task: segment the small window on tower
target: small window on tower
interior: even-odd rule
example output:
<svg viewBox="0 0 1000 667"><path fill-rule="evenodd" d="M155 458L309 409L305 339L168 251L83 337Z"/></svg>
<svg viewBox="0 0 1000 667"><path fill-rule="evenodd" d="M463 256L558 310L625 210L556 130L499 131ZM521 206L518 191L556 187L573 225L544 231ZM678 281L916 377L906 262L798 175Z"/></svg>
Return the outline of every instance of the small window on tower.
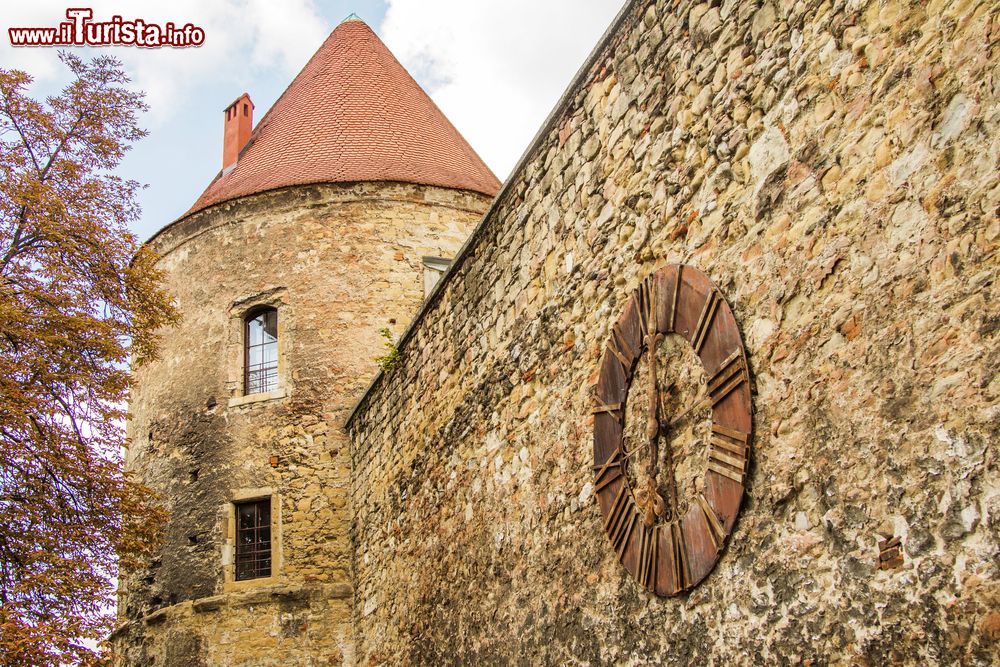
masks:
<svg viewBox="0 0 1000 667"><path fill-rule="evenodd" d="M426 299L430 295L437 283L448 269L452 261L445 258L429 256L422 257L424 269L424 295Z"/></svg>
<svg viewBox="0 0 1000 667"><path fill-rule="evenodd" d="M235 579L238 581L271 576L271 499L264 499L237 503L235 507L236 521L236 556Z"/></svg>
<svg viewBox="0 0 1000 667"><path fill-rule="evenodd" d="M273 307L254 311L247 317L245 328L245 356L244 393L248 395L269 392L278 388L278 345L277 332L278 312Z"/></svg>

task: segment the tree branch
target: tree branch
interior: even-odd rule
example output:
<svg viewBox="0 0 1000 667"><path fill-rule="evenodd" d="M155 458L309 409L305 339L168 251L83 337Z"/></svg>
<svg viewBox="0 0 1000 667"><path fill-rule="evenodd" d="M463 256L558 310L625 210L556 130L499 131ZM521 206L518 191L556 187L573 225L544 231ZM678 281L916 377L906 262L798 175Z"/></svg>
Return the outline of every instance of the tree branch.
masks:
<svg viewBox="0 0 1000 667"><path fill-rule="evenodd" d="M73 124L69 131L61 138L55 149L49 158L45 166L39 174L39 182L43 184L53 164L60 153L65 147L69 139L74 136L77 129L87 115L81 110L78 114L77 119Z"/></svg>

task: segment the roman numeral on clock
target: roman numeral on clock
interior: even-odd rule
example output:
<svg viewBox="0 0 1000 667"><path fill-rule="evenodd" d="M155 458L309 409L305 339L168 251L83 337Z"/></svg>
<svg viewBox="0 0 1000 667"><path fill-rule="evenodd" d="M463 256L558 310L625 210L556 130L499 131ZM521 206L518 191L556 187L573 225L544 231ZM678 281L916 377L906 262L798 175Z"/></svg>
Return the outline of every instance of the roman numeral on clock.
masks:
<svg viewBox="0 0 1000 667"><path fill-rule="evenodd" d="M628 543L628 539L636 522L637 516L632 503L629 498L630 494L627 488L627 484L623 483L620 487L605 522L604 528L620 561Z"/></svg>
<svg viewBox="0 0 1000 667"><path fill-rule="evenodd" d="M675 593L687 589L690 584L690 580L689 569L687 559L687 551L682 527L679 522L674 522L668 525L671 546L672 564L672 571L675 588Z"/></svg>
<svg viewBox="0 0 1000 667"><path fill-rule="evenodd" d="M611 335L607 344L607 348L619 361L622 365L623 369L628 373L635 355L626 341L617 324L612 327Z"/></svg>
<svg viewBox="0 0 1000 667"><path fill-rule="evenodd" d="M591 413L595 415L603 413L608 413L612 415L620 422L621 418L622 407L621 403L603 403L598 399L597 405L593 408Z"/></svg>
<svg viewBox="0 0 1000 667"><path fill-rule="evenodd" d="M728 478L742 485L745 479L748 465L748 443L749 434L713 423L710 443L708 469Z"/></svg>
<svg viewBox="0 0 1000 667"><path fill-rule="evenodd" d="M682 274L683 266L679 265L676 271L676 275L671 300L671 307L670 311L668 331L675 332L676 314L678 304L680 287L682 282Z"/></svg>
<svg viewBox="0 0 1000 667"><path fill-rule="evenodd" d="M722 521L717 515L711 505L703 494L697 494L696 499L705 517L709 530L710 537L717 551L720 550L725 540L726 534Z"/></svg>
<svg viewBox="0 0 1000 667"><path fill-rule="evenodd" d="M717 291L713 289L709 293L706 299L693 335L691 341L696 353L700 353L716 313L721 300Z"/></svg>
<svg viewBox="0 0 1000 667"><path fill-rule="evenodd" d="M737 348L719 367L713 375L708 379L708 392L711 397L713 407L721 401L738 386L748 379L741 349Z"/></svg>
<svg viewBox="0 0 1000 667"><path fill-rule="evenodd" d="M620 450L615 450L605 463L599 466L595 466L594 492L596 493L615 480L622 476L623 472L623 461Z"/></svg>
<svg viewBox="0 0 1000 667"><path fill-rule="evenodd" d="M656 574L656 568L658 560L659 526L648 527L643 523L640 543L640 560L637 577L643 587L651 590L655 588Z"/></svg>

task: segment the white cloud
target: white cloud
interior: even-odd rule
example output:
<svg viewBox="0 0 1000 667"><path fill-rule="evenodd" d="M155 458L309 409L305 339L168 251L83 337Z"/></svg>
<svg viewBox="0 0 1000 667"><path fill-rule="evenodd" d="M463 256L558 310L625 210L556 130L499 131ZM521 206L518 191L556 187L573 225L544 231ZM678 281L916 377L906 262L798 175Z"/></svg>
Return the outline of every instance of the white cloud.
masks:
<svg viewBox="0 0 1000 667"><path fill-rule="evenodd" d="M180 25L191 23L204 29L207 38L201 47L184 49L119 47L101 50L119 57L132 76L136 87L145 91L151 108L149 122L154 125L165 123L172 117L178 105L200 85L219 82L234 90L234 98L245 88L249 88L262 70L277 69L282 77L290 80L327 36L327 23L318 13L313 0L285 0L279 3L266 0L173 0L169 2L123 2L119 0L89 0L82 5L93 8L95 21L109 20L115 13L127 20L139 18L147 22L162 24L171 21ZM3 67L25 69L42 82L64 78L65 70L58 64L55 48L12 48L5 33L0 41L0 61ZM66 2L45 1L34 3L18 3L5 9L1 28L36 26L54 26L65 19Z"/></svg>
<svg viewBox="0 0 1000 667"><path fill-rule="evenodd" d="M138 144L122 166L122 175L152 184L141 196L147 215L136 228L144 235L185 210L218 170L221 150L221 108L246 89L257 103L257 120L325 39L334 21L354 10L367 20L501 179L505 178L620 7L624 0L505 0L386 0L386 19L380 26L381 0L267 0L89 0L78 5L93 7L95 20L106 20L116 14L158 23L192 23L206 30L205 45L187 49L116 47L89 50L91 54L110 53L122 59L137 88L146 91L150 110L141 121L152 135ZM55 48L11 48L5 30L10 27L54 26L65 19L66 0L35 0L6 3L0 17L0 67L26 69L40 82L33 94L51 93L68 75L58 62Z"/></svg>
<svg viewBox="0 0 1000 667"><path fill-rule="evenodd" d="M596 43L623 4L622 0L535 0L479 0L388 0L388 11L379 32L389 48L417 80L427 84L432 98L501 179L505 178Z"/></svg>
<svg viewBox="0 0 1000 667"><path fill-rule="evenodd" d="M388 0L384 24L375 27L391 50L427 89L438 105L502 179L506 176L624 0L504 0ZM162 128L206 85L231 92L233 98L245 89L254 94L255 83L266 77L289 82L326 37L330 27L317 9L316 0L194 0L153 1L89 0L96 20L108 20L113 14L159 23L192 23L205 29L206 41L202 47L185 49L117 47L100 51L118 56L132 76L136 87L145 91L151 108L145 125ZM54 48L12 48L4 34L0 40L0 67L25 69L43 83L62 82L67 72L58 64ZM5 8L0 27L53 26L65 19L66 3L59 0L13 3Z"/></svg>

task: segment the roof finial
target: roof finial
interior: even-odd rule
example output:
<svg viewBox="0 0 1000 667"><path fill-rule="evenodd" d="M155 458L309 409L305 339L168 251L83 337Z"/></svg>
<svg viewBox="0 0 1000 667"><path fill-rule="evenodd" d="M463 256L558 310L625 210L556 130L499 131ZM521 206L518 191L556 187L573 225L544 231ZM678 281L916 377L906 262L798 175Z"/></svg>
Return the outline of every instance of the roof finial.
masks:
<svg viewBox="0 0 1000 667"><path fill-rule="evenodd" d="M352 12L340 23L344 23L350 21L357 21L364 22L355 12Z"/></svg>

